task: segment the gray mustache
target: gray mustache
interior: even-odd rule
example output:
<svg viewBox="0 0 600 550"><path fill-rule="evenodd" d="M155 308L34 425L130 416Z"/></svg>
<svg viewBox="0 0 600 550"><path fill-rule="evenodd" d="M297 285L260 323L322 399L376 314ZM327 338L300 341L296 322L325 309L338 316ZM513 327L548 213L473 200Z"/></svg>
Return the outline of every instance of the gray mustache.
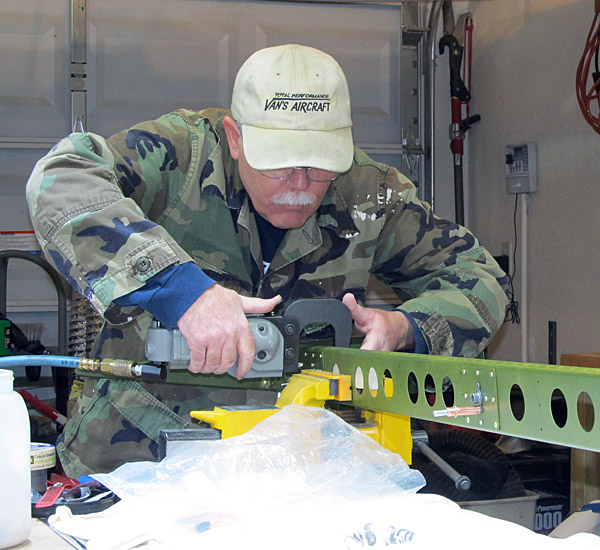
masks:
<svg viewBox="0 0 600 550"><path fill-rule="evenodd" d="M282 205L299 206L303 206L313 204L317 199L316 195L312 193L303 191L292 191L288 192L275 195L272 199L272 203Z"/></svg>

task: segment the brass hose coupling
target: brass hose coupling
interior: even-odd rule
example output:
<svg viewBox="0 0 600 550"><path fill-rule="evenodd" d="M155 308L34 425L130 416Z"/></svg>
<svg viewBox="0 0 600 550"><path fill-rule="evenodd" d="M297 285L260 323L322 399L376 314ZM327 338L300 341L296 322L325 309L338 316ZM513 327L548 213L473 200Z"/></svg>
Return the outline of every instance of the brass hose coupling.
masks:
<svg viewBox="0 0 600 550"><path fill-rule="evenodd" d="M97 359L81 358L79 362L79 368L84 371L89 371L124 378L137 378L147 380L162 380L166 378L166 368L148 364L141 364L133 361L120 359Z"/></svg>

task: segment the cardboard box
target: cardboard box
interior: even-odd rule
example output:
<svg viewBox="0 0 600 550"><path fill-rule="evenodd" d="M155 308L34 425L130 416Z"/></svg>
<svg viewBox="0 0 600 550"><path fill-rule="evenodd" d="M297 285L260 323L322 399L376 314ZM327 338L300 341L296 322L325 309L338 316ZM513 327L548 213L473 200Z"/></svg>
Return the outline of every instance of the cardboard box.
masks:
<svg viewBox="0 0 600 550"><path fill-rule="evenodd" d="M569 513L569 497L545 492L540 492L535 511L535 520L534 531L541 534L548 534L564 521L567 517Z"/></svg>
<svg viewBox="0 0 600 550"><path fill-rule="evenodd" d="M536 506L538 499L538 494L532 491L526 491L526 496L500 499L458 502L461 508L470 510L484 514L488 516L513 522L533 530L535 522Z"/></svg>

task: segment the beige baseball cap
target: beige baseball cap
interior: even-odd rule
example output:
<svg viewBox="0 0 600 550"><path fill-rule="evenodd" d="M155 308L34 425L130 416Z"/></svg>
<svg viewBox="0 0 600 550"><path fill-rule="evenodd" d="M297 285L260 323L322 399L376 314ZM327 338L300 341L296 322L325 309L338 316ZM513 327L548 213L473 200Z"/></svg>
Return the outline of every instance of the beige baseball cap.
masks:
<svg viewBox="0 0 600 550"><path fill-rule="evenodd" d="M258 170L266 170L297 166L312 167L342 173L351 167L353 156L352 123L349 91L345 76L338 63L329 55L315 48L294 44L288 44L259 50L249 57L238 72L233 90L232 105L233 118L242 125L243 146L245 157L250 166Z"/></svg>

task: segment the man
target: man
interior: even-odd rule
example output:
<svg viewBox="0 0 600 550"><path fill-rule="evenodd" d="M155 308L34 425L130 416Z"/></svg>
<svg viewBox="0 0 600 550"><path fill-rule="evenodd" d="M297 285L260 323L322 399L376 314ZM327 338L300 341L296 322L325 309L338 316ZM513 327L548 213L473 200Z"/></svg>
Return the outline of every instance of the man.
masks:
<svg viewBox="0 0 600 550"><path fill-rule="evenodd" d="M296 44L259 50L246 61L237 75L232 98L232 112L210 109L199 112L180 110L104 139L94 134L74 134L62 141L38 163L28 183L27 196L36 233L46 256L107 320L95 347L95 356L142 360L144 335L153 316L169 327L179 326L191 349L191 372L224 373L239 359L236 375L241 379L251 367L255 345L244 314L271 312L278 302L310 297L336 297L348 306L358 329L365 335L363 349L404 350L438 354L475 356L485 348L505 316L505 275L468 230L434 216L416 197L414 185L394 169L375 162L352 144L350 101L346 79L335 59L318 50ZM88 380L57 450L68 475L110 470L125 461L155 459L159 429L188 427L188 412L227 399L204 388L105 380ZM371 273L394 288L404 302L400 310L367 309L360 305Z"/></svg>

